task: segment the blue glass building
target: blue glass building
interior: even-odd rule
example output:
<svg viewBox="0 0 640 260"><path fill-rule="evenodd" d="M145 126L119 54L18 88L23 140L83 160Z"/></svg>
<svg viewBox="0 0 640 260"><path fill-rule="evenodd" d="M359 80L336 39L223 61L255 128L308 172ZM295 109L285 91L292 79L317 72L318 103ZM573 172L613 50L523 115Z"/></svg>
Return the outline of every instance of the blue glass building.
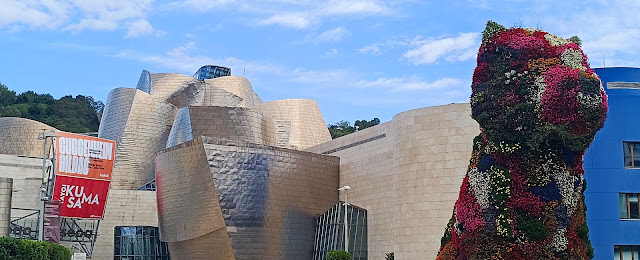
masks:
<svg viewBox="0 0 640 260"><path fill-rule="evenodd" d="M207 65L203 66L195 73L193 77L199 80L210 79L225 76L230 76L231 74L231 69L226 67L210 65Z"/></svg>
<svg viewBox="0 0 640 260"><path fill-rule="evenodd" d="M585 177L587 181L587 188L585 192L587 209L587 221L590 232L590 238L594 248L595 259L600 260L623 259L640 259L640 206L637 198L640 193L640 122L638 114L638 110L640 103L640 69L634 68L615 67L594 69L602 81L609 99L609 112L603 128L598 132L594 140L584 157Z"/></svg>

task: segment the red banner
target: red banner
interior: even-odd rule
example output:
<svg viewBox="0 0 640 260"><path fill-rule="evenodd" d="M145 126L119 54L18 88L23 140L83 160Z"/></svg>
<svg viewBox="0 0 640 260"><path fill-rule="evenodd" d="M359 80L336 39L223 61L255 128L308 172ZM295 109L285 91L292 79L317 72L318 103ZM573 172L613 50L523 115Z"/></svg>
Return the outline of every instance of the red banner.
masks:
<svg viewBox="0 0 640 260"><path fill-rule="evenodd" d="M53 200L61 201L60 210L60 216L76 218L85 218L102 219L110 183L109 181L78 178L57 175L55 182L54 193Z"/></svg>

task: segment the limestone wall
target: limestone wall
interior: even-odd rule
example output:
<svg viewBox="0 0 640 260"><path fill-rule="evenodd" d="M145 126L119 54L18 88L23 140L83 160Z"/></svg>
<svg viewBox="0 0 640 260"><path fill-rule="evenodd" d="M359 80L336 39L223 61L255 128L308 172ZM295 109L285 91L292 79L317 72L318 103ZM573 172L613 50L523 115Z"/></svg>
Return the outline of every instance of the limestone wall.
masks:
<svg viewBox="0 0 640 260"><path fill-rule="evenodd" d="M368 211L368 237L369 259L384 259L385 253L394 252L399 259L435 259L446 224L451 215L461 182L465 174L472 147L472 139L480 132L477 123L470 118L470 109L468 104L453 104L412 110L397 114L391 121L306 149L308 151L340 156L340 186L348 185L352 187L348 195L348 202L364 208Z"/></svg>

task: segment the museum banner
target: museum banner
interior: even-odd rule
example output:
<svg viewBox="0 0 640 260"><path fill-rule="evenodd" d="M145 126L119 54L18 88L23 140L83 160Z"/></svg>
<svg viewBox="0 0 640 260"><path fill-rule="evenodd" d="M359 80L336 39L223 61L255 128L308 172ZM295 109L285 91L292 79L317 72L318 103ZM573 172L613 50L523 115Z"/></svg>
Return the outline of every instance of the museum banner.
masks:
<svg viewBox="0 0 640 260"><path fill-rule="evenodd" d="M61 201L60 214L61 217L81 218L102 219L110 183L109 181L80 178L57 175L55 181L53 201Z"/></svg>
<svg viewBox="0 0 640 260"><path fill-rule="evenodd" d="M115 142L110 140L103 139L82 135L63 132L56 132L58 136L56 144L56 157L57 175L103 180L110 180L114 164L115 148Z"/></svg>
<svg viewBox="0 0 640 260"><path fill-rule="evenodd" d="M108 194L115 156L115 141L82 135L63 132L55 132L58 136L56 141L55 158L56 174L52 200L61 202L60 217L102 219Z"/></svg>

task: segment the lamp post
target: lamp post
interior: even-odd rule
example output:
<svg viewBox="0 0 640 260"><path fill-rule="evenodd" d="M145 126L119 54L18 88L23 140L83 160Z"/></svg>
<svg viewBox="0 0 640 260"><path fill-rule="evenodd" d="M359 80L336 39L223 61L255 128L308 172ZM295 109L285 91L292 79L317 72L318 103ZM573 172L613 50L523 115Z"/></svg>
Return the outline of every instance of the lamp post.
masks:
<svg viewBox="0 0 640 260"><path fill-rule="evenodd" d="M348 247L349 243L348 238L348 232L347 213L347 205L348 207L347 198L347 190L349 190L352 188L349 186L344 186L340 188L339 187L338 191L344 191L344 195L345 199L344 204L344 235L345 247L345 251L349 252L348 251Z"/></svg>
<svg viewBox="0 0 640 260"><path fill-rule="evenodd" d="M47 174L47 138L52 138L59 137L54 131L43 129L43 133L39 134L38 140L43 140L43 157L42 178L42 182L40 190L39 214L38 225L38 240L43 241L44 239L44 219L45 201L50 200L49 194L49 177Z"/></svg>

